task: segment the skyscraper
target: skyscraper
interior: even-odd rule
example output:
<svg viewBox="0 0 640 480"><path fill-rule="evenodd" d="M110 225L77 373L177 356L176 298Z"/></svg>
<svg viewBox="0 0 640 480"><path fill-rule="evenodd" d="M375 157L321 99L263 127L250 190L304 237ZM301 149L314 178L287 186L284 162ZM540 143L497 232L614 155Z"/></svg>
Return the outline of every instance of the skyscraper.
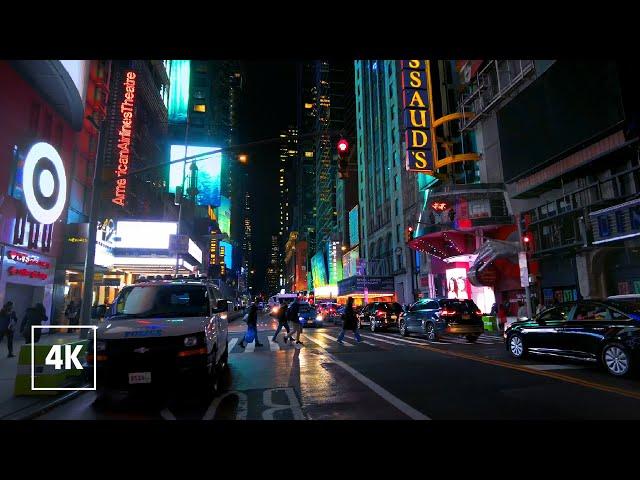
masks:
<svg viewBox="0 0 640 480"><path fill-rule="evenodd" d="M267 286L269 295L276 294L279 290L279 272L280 254L279 235L271 235L271 243L269 264L267 270Z"/></svg>
<svg viewBox="0 0 640 480"><path fill-rule="evenodd" d="M287 130L280 133L281 143L280 142L279 169L278 175L279 181L279 229L277 239L277 244L279 248L278 263L277 267L279 284L281 287L285 282L285 272L284 247L288 237L291 224L291 220L290 216L292 199L293 168L295 164L298 153L298 133L297 129L290 126Z"/></svg>

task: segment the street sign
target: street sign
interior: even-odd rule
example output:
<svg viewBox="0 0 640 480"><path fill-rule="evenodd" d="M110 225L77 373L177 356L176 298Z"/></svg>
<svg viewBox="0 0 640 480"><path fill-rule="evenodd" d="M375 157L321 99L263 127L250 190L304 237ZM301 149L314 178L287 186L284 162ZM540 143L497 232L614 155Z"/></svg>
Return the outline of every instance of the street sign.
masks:
<svg viewBox="0 0 640 480"><path fill-rule="evenodd" d="M169 236L169 253L173 255L178 254L187 254L189 245L189 239L188 235L173 235L173 234Z"/></svg>

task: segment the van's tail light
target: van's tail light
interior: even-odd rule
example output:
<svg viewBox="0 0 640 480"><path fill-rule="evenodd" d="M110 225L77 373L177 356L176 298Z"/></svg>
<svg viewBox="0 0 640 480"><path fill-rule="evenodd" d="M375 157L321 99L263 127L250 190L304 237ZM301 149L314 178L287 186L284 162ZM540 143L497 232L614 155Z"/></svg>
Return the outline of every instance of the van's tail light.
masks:
<svg viewBox="0 0 640 480"><path fill-rule="evenodd" d="M441 309L440 312L440 316L453 316L457 313L453 310Z"/></svg>
<svg viewBox="0 0 640 480"><path fill-rule="evenodd" d="M378 310L377 312L376 310L376 316L386 316L386 312L382 310Z"/></svg>

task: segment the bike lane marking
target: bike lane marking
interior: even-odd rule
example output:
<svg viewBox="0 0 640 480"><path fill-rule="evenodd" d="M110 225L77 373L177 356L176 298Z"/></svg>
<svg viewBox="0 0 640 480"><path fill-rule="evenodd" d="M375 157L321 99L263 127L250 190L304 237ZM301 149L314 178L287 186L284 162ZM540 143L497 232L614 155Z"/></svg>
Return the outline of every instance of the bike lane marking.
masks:
<svg viewBox="0 0 640 480"><path fill-rule="evenodd" d="M308 339L318 345L320 350L333 362L342 368L385 400L413 420L430 420L430 417L417 410L398 398L382 387L347 364L338 359L323 348L320 343L306 334L302 334Z"/></svg>

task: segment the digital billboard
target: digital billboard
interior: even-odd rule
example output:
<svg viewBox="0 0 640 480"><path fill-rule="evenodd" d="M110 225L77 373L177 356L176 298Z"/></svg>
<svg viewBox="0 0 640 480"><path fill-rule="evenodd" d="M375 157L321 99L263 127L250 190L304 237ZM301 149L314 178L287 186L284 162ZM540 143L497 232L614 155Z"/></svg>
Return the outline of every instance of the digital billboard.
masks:
<svg viewBox="0 0 640 480"><path fill-rule="evenodd" d="M220 196L220 206L216 208L216 214L219 228L221 232L231 236L231 231L230 227L231 219L231 204L230 199L224 196Z"/></svg>
<svg viewBox="0 0 640 480"><path fill-rule="evenodd" d="M359 215L358 213L359 209L357 204L349 213L349 243L351 247L353 247L359 244Z"/></svg>
<svg viewBox="0 0 640 480"><path fill-rule="evenodd" d="M176 234L177 228L176 222L130 221L118 221L116 228L117 234L120 239L115 245L116 248L132 248L155 249L169 249L169 235Z"/></svg>
<svg viewBox="0 0 640 480"><path fill-rule="evenodd" d="M327 279L327 275L324 254L324 252L320 251L312 257L311 262L313 285L314 289L320 287L324 286L328 284Z"/></svg>
<svg viewBox="0 0 640 480"><path fill-rule="evenodd" d="M233 245L228 242L224 241L219 241L220 247L220 253L222 254L224 248L224 262L226 265L227 269L231 269L233 268L232 261Z"/></svg>
<svg viewBox="0 0 640 480"><path fill-rule="evenodd" d="M344 254L342 259L343 271L343 277L346 278L357 275L357 266L359 258L359 253L357 248L356 248L349 251Z"/></svg>
<svg viewBox="0 0 640 480"><path fill-rule="evenodd" d="M460 299L469 299L470 285L467 278L467 269L463 268L452 268L446 270L447 288L447 298Z"/></svg>
<svg viewBox="0 0 640 480"><path fill-rule="evenodd" d="M337 285L338 281L342 280L343 276L342 263L340 256L341 255L340 242L333 241L327 244L328 273L328 281L329 285Z"/></svg>
<svg viewBox="0 0 640 480"><path fill-rule="evenodd" d="M214 152L211 156L201 157L196 163L198 170L198 187L197 204L201 206L208 205L219 206L221 201L220 193L221 183L221 164L222 156L221 152ZM177 162L170 165L169 178L169 193L175 193L176 187L183 184L183 180L184 162ZM218 147L208 146L187 146L186 151L187 157L220 149ZM185 157L185 145L171 145L170 152L170 160L176 160ZM191 162L187 162L185 180L189 175Z"/></svg>
<svg viewBox="0 0 640 480"><path fill-rule="evenodd" d="M169 122L186 123L188 114L190 79L190 60L171 60L167 62L169 68L170 88L169 93L168 110Z"/></svg>

